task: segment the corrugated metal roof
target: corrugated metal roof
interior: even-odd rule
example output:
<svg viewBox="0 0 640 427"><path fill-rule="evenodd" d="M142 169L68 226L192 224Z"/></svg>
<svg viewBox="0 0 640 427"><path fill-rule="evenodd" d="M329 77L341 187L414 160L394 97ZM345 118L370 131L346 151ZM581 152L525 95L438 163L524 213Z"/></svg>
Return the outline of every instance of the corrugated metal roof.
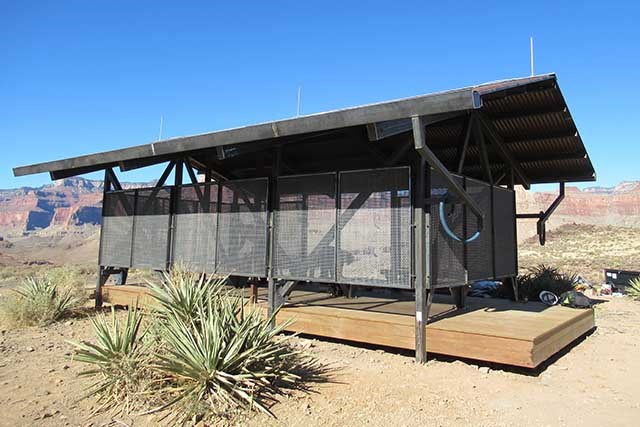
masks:
<svg viewBox="0 0 640 427"><path fill-rule="evenodd" d="M371 123L406 119L414 115L456 114L455 117L426 126L426 141L446 165L457 166L457 156L466 132L466 121L470 112L481 111L493 127L514 159L520 163L531 183L565 181L586 181L595 179L595 173L575 124L553 74L543 75L488 83L450 91L322 113L291 119L179 138L117 150L15 168L13 174L20 175L50 171L52 177L70 176L134 162L144 165L164 162L172 156L188 154L207 162L216 156L216 148L233 146L234 151L243 144L258 146L264 151L273 143L333 139L335 150L314 154L330 161L331 155L348 157L334 159L343 163L367 148L365 126ZM470 145L464 172L474 177L481 170L477 147ZM230 167L245 170L255 167L256 157L238 155L234 159L224 160ZM494 152L489 155L492 169L500 173L505 169L502 158ZM303 163L313 160L313 154L292 148L294 159ZM336 131L345 130L337 140ZM305 153L312 158L305 159Z"/></svg>

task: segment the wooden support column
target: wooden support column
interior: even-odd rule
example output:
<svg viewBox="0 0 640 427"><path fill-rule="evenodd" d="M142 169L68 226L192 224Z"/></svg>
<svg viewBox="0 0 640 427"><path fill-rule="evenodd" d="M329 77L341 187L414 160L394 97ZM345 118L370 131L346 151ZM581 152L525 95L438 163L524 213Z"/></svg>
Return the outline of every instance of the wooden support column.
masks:
<svg viewBox="0 0 640 427"><path fill-rule="evenodd" d="M175 239L175 215L177 211L180 195L180 188L183 182L183 177L184 161L181 159L175 161L174 180L174 186L171 190L171 196L169 222L169 232L167 250L167 269L170 269L173 265L174 261Z"/></svg>
<svg viewBox="0 0 640 427"><path fill-rule="evenodd" d="M100 265L101 260L99 258L98 275L96 284L95 297L95 308L100 309L103 304L102 291L102 287L106 281L104 270L103 266ZM103 186L102 211L101 216L102 220L104 217L106 196L109 191L111 191L111 178L113 173L108 167L105 171ZM101 228L100 241L100 250L101 250L103 242L104 237Z"/></svg>
<svg viewBox="0 0 640 427"><path fill-rule="evenodd" d="M517 213L517 205L515 189L515 174L512 167L509 172L509 177L508 188L513 191L514 191L513 204L514 220L513 224L515 247L515 271L516 275L511 278L512 286L514 294L514 302L519 300L518 280L517 276L519 268L518 257L518 251L517 224L517 220L515 216Z"/></svg>
<svg viewBox="0 0 640 427"><path fill-rule="evenodd" d="M426 239L425 212L424 207L425 199L424 195L425 189L425 185L426 163L424 159L420 159L416 177L416 190L414 210L415 239L415 301L416 305L415 320L415 342L416 340L415 358L417 363L422 363L426 362L426 319L424 317L426 310L426 268L427 262L426 251L427 243Z"/></svg>
<svg viewBox="0 0 640 427"><path fill-rule="evenodd" d="M268 299L268 316L273 315L279 307L279 301L277 293L277 288L273 274L273 262L274 258L273 253L275 249L274 217L277 201L277 179L280 173L282 153L282 146L277 146L274 151L272 164L271 177L269 184L268 217L268 234L269 238L268 242L267 265ZM272 320L272 326L275 326L275 322Z"/></svg>
<svg viewBox="0 0 640 427"><path fill-rule="evenodd" d="M430 219L430 212L426 205L426 193L430 186L430 168L427 168L426 161L423 156L419 156L415 177L416 181L414 199L414 260L415 280L414 284L415 292L415 359L417 363L426 363L427 357L426 328L432 297L430 282L430 237L429 233ZM424 128L421 118L413 117L413 131L416 147L424 145Z"/></svg>

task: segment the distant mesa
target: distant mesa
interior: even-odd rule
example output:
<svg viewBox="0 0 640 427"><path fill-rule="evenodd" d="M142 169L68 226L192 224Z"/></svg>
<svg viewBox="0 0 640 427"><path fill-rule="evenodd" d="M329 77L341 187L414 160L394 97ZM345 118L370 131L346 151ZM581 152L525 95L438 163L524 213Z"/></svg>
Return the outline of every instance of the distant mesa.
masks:
<svg viewBox="0 0 640 427"><path fill-rule="evenodd" d="M55 181L40 187L24 187L16 189L0 190L0 229L4 232L18 232L31 231L53 227L70 227L86 225L98 225L101 221L101 210L103 182L99 180L91 180L79 177L74 177ZM122 183L125 188L149 186L153 183Z"/></svg>

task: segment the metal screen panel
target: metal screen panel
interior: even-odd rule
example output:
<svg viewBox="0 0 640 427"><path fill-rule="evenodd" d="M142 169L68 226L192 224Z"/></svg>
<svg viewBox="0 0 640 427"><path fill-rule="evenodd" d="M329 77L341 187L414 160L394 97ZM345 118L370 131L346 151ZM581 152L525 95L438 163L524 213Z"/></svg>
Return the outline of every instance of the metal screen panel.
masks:
<svg viewBox="0 0 640 427"><path fill-rule="evenodd" d="M119 191L107 193L104 198L103 216L102 220L100 241L99 258L99 264L102 266L121 267L126 268L130 267L131 259L132 233L135 196L134 191Z"/></svg>
<svg viewBox="0 0 640 427"><path fill-rule="evenodd" d="M338 218L338 281L344 283L400 288L407 288L411 286L411 234L410 171L408 167L342 172L339 177L340 195L340 206Z"/></svg>
<svg viewBox="0 0 640 427"><path fill-rule="evenodd" d="M491 185L474 179L466 178L466 191L477 203L486 216L483 225L480 235L477 239L467 244L467 261L469 281L489 279L493 279L493 259L492 236L491 199ZM475 215L467 208L467 233L471 236L477 229L477 220Z"/></svg>
<svg viewBox="0 0 640 427"><path fill-rule="evenodd" d="M336 185L337 175L333 173L283 177L279 178L277 185L278 193L274 215L274 276L281 279L300 280L335 281L336 250L335 246L336 222Z"/></svg>
<svg viewBox="0 0 640 427"><path fill-rule="evenodd" d="M133 242L132 267L163 270L167 268L168 254L169 230L171 195L170 190L166 188L136 189L135 216L133 226Z"/></svg>
<svg viewBox="0 0 640 427"><path fill-rule="evenodd" d="M217 184L205 183L196 185L182 186L176 190L177 198L176 213L173 218L174 223L173 246L173 257L172 261L174 265L180 265L189 270L200 272L215 272L216 231L217 223L217 206L218 188Z"/></svg>
<svg viewBox="0 0 640 427"><path fill-rule="evenodd" d="M444 199L445 205L445 219L451 231L460 238L464 238L464 204L448 189L445 179L437 173L432 172L431 180L430 235L431 244L429 255L431 266L431 287L435 288L440 287L460 286L466 284L466 278L464 260L464 244L454 239L447 234L440 221L439 202ZM455 180L462 186L464 180L460 177L454 176Z"/></svg>
<svg viewBox="0 0 640 427"><path fill-rule="evenodd" d="M499 187L494 187L494 217L495 239L495 260L496 272L495 276L499 278L517 275L516 266L517 246L515 231L515 219L514 203L515 193L511 190Z"/></svg>
<svg viewBox="0 0 640 427"><path fill-rule="evenodd" d="M268 179L260 178L261 179L229 181L222 184L218 221L217 244L217 256L216 271L225 274L266 277L267 225L267 201Z"/></svg>

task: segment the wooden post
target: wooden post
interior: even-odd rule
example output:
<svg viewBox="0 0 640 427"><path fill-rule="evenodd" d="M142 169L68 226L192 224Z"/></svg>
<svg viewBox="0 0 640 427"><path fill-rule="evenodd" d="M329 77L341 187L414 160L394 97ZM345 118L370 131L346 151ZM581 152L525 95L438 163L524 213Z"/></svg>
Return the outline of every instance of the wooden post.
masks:
<svg viewBox="0 0 640 427"><path fill-rule="evenodd" d="M282 150L280 146L277 146L274 151L274 157L272 163L271 178L269 182L268 217L268 232L269 240L267 258L267 271L268 293L268 315L270 316L278 310L277 286L273 274L273 253L275 249L274 214L277 202L277 179L280 173Z"/></svg>
<svg viewBox="0 0 640 427"><path fill-rule="evenodd" d="M425 201L425 186L426 164L425 160L421 158L416 176L416 193L414 199L414 213L415 237L414 241L415 247L415 301L416 305L415 318L415 359L417 363L426 363L426 323L427 307L426 302L427 285L427 247L428 249L426 222L424 205Z"/></svg>
<svg viewBox="0 0 640 427"><path fill-rule="evenodd" d="M104 268L100 264L100 260L99 258L98 275L96 284L95 297L95 308L99 309L103 306L102 291L102 287L106 280L104 280ZM103 195L101 211L101 219L103 222L104 219L106 196L111 189L111 176L110 171L107 167L105 170L103 185ZM100 251L102 247L103 238L102 229L102 225L101 223L100 246Z"/></svg>
<svg viewBox="0 0 640 427"><path fill-rule="evenodd" d="M514 221L513 225L515 246L515 276L511 277L512 286L514 294L514 301L519 301L519 295L517 277L518 272L519 268L518 262L517 225L517 218L515 217L517 213L517 207L515 189L515 174L513 168L510 168L509 175L508 189L514 191L513 204Z"/></svg>
<svg viewBox="0 0 640 427"><path fill-rule="evenodd" d="M174 263L175 239L175 218L178 208L179 201L181 194L181 188L183 181L183 174L184 162L181 158L175 161L174 178L174 186L171 190L170 195L171 199L170 204L169 227L169 232L167 248L167 260L166 267L168 270L172 268Z"/></svg>

